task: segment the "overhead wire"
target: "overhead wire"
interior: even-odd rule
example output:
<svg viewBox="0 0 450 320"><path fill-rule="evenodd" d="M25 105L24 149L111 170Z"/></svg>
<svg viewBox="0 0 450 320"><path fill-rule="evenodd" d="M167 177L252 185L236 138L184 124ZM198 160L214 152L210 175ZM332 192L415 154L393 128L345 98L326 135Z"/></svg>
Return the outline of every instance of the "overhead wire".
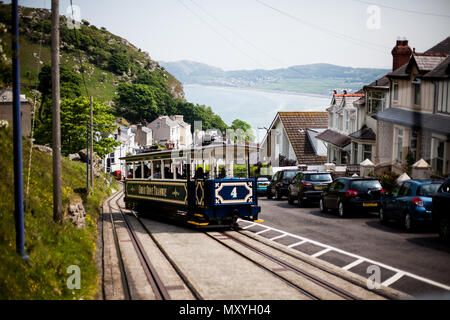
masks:
<svg viewBox="0 0 450 320"><path fill-rule="evenodd" d="M450 18L450 15L435 13L418 11L409 9L394 7L382 4L369 1L361 0L351 0L353 1L369 5L374 5L385 8L398 11L416 14L423 15L433 16L438 17Z"/></svg>
<svg viewBox="0 0 450 320"><path fill-rule="evenodd" d="M283 10L277 8L263 1L259 0L254 0L263 6L264 6L272 10L290 18L298 22L311 28L319 30L328 35L333 36L337 38L351 42L356 45L370 49L387 55L386 49L390 50L392 48L379 44L375 43L365 40L357 38L338 32L329 29L313 23L306 20L293 15Z"/></svg>

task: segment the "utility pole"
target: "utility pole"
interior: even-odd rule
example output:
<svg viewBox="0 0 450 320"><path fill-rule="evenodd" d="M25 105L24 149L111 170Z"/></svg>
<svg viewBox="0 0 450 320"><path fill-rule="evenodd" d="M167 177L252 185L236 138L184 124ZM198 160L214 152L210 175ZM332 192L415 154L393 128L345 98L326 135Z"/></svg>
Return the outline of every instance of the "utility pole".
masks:
<svg viewBox="0 0 450 320"><path fill-rule="evenodd" d="M93 96L90 96L90 180L92 189L94 187L93 170L93 126Z"/></svg>
<svg viewBox="0 0 450 320"><path fill-rule="evenodd" d="M12 52L13 74L13 130L14 174L15 214L16 248L17 253L21 256L23 260L28 260L29 258L25 253L24 245L25 241L24 234L24 216L23 193L23 174L22 151L22 125L21 112L20 89L20 73L19 50L19 29L18 6L18 0L13 0L11 8L12 10Z"/></svg>
<svg viewBox="0 0 450 320"><path fill-rule="evenodd" d="M51 5L51 20L52 24L51 37L51 51L52 73L52 100L53 104L52 117L52 138L53 160L53 217L55 222L62 222L63 217L62 206L61 177L62 168L61 165L61 145L60 122L60 71L59 28L59 0L52 0Z"/></svg>

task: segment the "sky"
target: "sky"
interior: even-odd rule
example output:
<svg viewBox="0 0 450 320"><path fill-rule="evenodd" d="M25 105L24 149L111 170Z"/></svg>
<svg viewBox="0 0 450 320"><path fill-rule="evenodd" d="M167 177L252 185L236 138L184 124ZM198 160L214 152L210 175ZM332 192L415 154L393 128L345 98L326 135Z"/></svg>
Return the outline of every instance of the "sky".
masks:
<svg viewBox="0 0 450 320"><path fill-rule="evenodd" d="M113 33L126 39L139 48L148 52L153 60L162 61L193 60L228 70L247 69L272 69L312 63L329 63L343 66L381 68L392 68L391 50L399 37L405 37L417 52L423 52L450 35L450 1L446 0L308 0L94 0L72 0L73 5L79 8L80 17L99 27L104 27ZM19 6L50 8L51 0L19 0ZM70 0L60 0L60 13L66 15L70 12Z"/></svg>

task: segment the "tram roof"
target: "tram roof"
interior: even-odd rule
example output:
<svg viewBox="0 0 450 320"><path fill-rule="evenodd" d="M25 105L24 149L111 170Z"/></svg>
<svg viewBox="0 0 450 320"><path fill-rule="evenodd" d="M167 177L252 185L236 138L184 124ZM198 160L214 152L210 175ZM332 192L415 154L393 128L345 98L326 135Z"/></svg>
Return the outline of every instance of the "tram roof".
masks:
<svg viewBox="0 0 450 320"><path fill-rule="evenodd" d="M200 146L195 146L188 148L181 149L163 150L158 150L141 153L120 158L120 160L132 161L143 160L162 159L177 158L181 158L186 156L190 151L192 156L197 152L204 150L213 150L222 149L221 154L225 155L226 149L231 148L237 149L238 148L245 148L245 153L252 151L257 151L261 148L257 145L241 144L232 144L222 143L212 143L208 145Z"/></svg>

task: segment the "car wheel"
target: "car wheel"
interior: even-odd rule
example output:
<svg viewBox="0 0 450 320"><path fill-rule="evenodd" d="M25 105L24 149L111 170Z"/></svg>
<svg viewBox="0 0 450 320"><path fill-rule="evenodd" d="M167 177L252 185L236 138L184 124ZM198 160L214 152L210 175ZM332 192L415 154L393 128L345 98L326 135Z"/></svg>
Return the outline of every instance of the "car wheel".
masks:
<svg viewBox="0 0 450 320"><path fill-rule="evenodd" d="M406 213L403 218L403 226L406 231L408 231L408 232L413 230L413 221L410 213Z"/></svg>
<svg viewBox="0 0 450 320"><path fill-rule="evenodd" d="M276 200L281 200L282 197L279 191L280 190L276 190L275 192L275 196Z"/></svg>
<svg viewBox="0 0 450 320"><path fill-rule="evenodd" d="M445 219L441 219L439 223L439 235L443 241L448 242L450 241L450 220L443 218Z"/></svg>
<svg viewBox="0 0 450 320"><path fill-rule="evenodd" d="M346 211L342 202L340 201L339 200L338 209L338 213L341 218L342 218L346 215Z"/></svg>
<svg viewBox="0 0 450 320"><path fill-rule="evenodd" d="M323 213L326 213L328 211L326 207L325 206L323 199L321 198L319 202L320 211Z"/></svg>
<svg viewBox="0 0 450 320"><path fill-rule="evenodd" d="M379 219L381 224L386 224L387 222L387 218L383 208L380 208L379 213Z"/></svg>

